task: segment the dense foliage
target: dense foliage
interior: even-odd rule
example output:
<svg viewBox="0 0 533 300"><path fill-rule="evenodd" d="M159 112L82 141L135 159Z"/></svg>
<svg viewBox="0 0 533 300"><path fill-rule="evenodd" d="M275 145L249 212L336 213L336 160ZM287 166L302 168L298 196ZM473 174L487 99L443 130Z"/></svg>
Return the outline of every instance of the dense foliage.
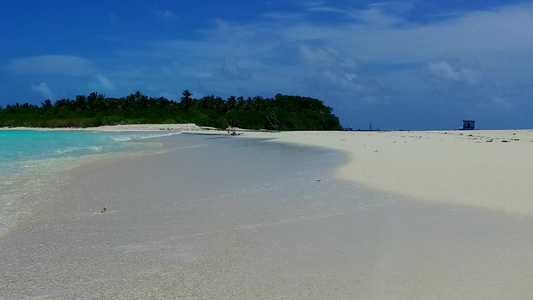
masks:
<svg viewBox="0 0 533 300"><path fill-rule="evenodd" d="M149 123L194 123L201 126L211 126L223 129L230 126L253 129L292 130L338 130L342 129L336 116L332 114L332 109L324 104L319 100L307 97L291 96L278 94L273 98L265 98L258 96L251 98L236 97L232 96L225 100L220 97L208 96L197 99L186 89L180 102L169 100L163 97L157 98L148 97L139 92L120 98L106 98L103 94L92 93L87 96L79 95L74 99L63 99L53 102L46 100L39 106L26 103L0 107L0 127L26 126L31 127L88 127L105 125Z"/></svg>

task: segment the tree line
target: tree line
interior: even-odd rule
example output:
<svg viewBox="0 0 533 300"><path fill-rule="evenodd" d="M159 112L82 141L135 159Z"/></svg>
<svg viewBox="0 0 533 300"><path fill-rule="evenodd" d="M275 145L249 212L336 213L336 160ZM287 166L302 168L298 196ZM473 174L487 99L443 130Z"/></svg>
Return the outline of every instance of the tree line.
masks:
<svg viewBox="0 0 533 300"><path fill-rule="evenodd" d="M46 100L42 102L40 106L27 103L10 105L4 107L0 106L0 127L14 127L18 126L39 127L93 127L105 125L130 124L157 124L194 123L200 126L209 126L224 129L229 126L252 129L287 130L342 130L339 120L332 112L332 108L325 105L320 100L307 97L277 94L273 98L232 96L225 99L212 95L195 99L189 90L184 90L180 102L161 97L157 98L149 97L138 91L125 97L119 98L111 98L95 92L86 95L79 95L72 99L62 99L54 101Z"/></svg>

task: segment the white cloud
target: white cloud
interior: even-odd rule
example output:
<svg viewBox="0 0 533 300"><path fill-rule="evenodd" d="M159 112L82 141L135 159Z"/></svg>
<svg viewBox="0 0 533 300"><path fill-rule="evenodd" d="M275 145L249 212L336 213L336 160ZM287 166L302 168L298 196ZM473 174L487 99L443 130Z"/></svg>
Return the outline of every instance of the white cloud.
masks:
<svg viewBox="0 0 533 300"><path fill-rule="evenodd" d="M325 5L324 3L316 3L316 5L311 5L307 6L307 11L316 12L321 12L338 13L345 14L346 12L346 10L339 8Z"/></svg>
<svg viewBox="0 0 533 300"><path fill-rule="evenodd" d="M413 5L409 3L397 2L388 2L372 3L367 5L366 9L358 9L348 6L335 6L329 5L323 2L318 2L303 5L307 11L317 13L333 13L351 18L368 26L369 25L373 27L385 27L397 24L401 24L406 23L399 17L409 11L413 8Z"/></svg>
<svg viewBox="0 0 533 300"><path fill-rule="evenodd" d="M368 25L378 27L387 27L401 23L402 23L402 20L394 16L386 14L381 8L377 7L372 7L366 10L355 11L350 14L358 20L367 24Z"/></svg>
<svg viewBox="0 0 533 300"><path fill-rule="evenodd" d="M303 20L304 16L304 14L300 13L295 13L275 12L269 12L260 15L261 18L270 19L278 21L288 21Z"/></svg>
<svg viewBox="0 0 533 300"><path fill-rule="evenodd" d="M410 63L430 60L444 56L456 56L465 59L477 59L481 55L490 55L502 57L521 49L533 50L533 31L529 30L533 25L532 5L516 5L488 11L474 12L435 23L415 23L404 19L398 20L398 15L389 15L377 8L373 8L363 11L356 11L360 21L341 21L336 26L328 25L320 25L303 22L295 23L279 32L286 40L313 41L321 41L327 45L341 49L350 49L355 58L367 62L390 61L398 63Z"/></svg>
<svg viewBox="0 0 533 300"><path fill-rule="evenodd" d="M115 83L103 75L99 74L97 74L94 76L97 82L93 82L89 83L89 87L94 91L98 92L103 91L111 91L116 89L117 88Z"/></svg>
<svg viewBox="0 0 533 300"><path fill-rule="evenodd" d="M481 72L461 65L448 62L444 61L440 61L436 62L430 62L428 65L428 71L434 76L443 80L448 81L463 83L470 85L476 84L479 80L481 76Z"/></svg>
<svg viewBox="0 0 533 300"><path fill-rule="evenodd" d="M157 18L158 18L162 21L168 22L173 21L179 19L179 17L173 12L167 9L163 10L156 9L158 10L155 11Z"/></svg>
<svg viewBox="0 0 533 300"><path fill-rule="evenodd" d="M301 44L299 47L299 51L302 58L306 61L311 63L324 64L328 64L332 63L337 55L336 50L331 48L325 47L311 47L305 44Z"/></svg>
<svg viewBox="0 0 533 300"><path fill-rule="evenodd" d="M342 52L334 48L330 47L316 46L312 46L305 43L299 44L299 54L302 59L306 62L313 65L323 65L346 68L356 68L359 64L348 53Z"/></svg>
<svg viewBox="0 0 533 300"><path fill-rule="evenodd" d="M53 55L47 55L43 56L38 56L16 59L9 62L7 66L7 69L16 74L25 74L54 75L77 76L83 76L92 74L95 70L95 69L90 61L84 58L75 56Z"/></svg>
<svg viewBox="0 0 533 300"><path fill-rule="evenodd" d="M481 11L464 13L422 22L407 18L412 5L381 3L370 5L363 9L331 6L327 2L321 1L308 4L299 12L262 14L259 18L248 22L234 22L215 20L212 27L203 30L193 39L164 40L151 42L149 51L135 59L146 61L144 73L161 74L165 78L150 79L159 89L169 91L179 82L183 87L209 93L234 94L238 92L263 93L298 93L323 99L333 106L341 104L348 109L358 109L363 105L389 105L431 108L442 112L445 105L451 111L474 106L484 101L494 110L503 102L492 99L492 95L500 95L508 103L521 103L533 92L533 88L523 83L524 89L515 89L519 95L508 96L506 89L497 83L506 82L508 86L533 78L533 72L529 67L533 62L533 4L518 4ZM328 14L328 21L334 13L340 15L332 22L313 22L321 13Z"/></svg>
<svg viewBox="0 0 533 300"><path fill-rule="evenodd" d="M246 79L250 78L251 74L246 65L246 62L242 62L232 57L224 58L224 62L219 64L214 67L219 72L221 76L237 79Z"/></svg>
<svg viewBox="0 0 533 300"><path fill-rule="evenodd" d="M31 89L32 91L37 93L42 97L48 99L53 100L56 98L47 84L43 82L39 83L41 84L35 85L31 85Z"/></svg>
<svg viewBox="0 0 533 300"><path fill-rule="evenodd" d="M511 102L502 98L496 96L492 98L489 105L491 106L495 106L500 107L506 109L511 109L513 106Z"/></svg>

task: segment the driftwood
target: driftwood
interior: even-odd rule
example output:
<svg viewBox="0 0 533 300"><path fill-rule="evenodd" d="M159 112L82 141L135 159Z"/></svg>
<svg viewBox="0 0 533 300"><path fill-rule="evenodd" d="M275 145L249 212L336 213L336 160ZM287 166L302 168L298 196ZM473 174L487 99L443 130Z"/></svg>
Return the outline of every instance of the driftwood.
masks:
<svg viewBox="0 0 533 300"><path fill-rule="evenodd" d="M241 135L242 133L243 132L238 132L236 127L231 127L231 126L227 128L228 135L229 134L233 136L236 135Z"/></svg>
<svg viewBox="0 0 533 300"><path fill-rule="evenodd" d="M279 132L280 130L280 128L286 128L283 125L278 119L275 112L273 111L270 112L270 113L266 115L267 120L274 129Z"/></svg>

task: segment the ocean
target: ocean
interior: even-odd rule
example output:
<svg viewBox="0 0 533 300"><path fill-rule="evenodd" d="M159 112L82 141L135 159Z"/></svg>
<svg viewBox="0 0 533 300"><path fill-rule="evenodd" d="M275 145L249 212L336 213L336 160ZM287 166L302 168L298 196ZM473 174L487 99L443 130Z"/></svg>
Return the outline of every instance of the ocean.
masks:
<svg viewBox="0 0 533 300"><path fill-rule="evenodd" d="M53 195L51 181L58 180L60 172L92 161L161 147L160 143L150 142L151 138L167 136L179 134L179 132L162 133L156 132L96 132L74 131L45 131L23 130L0 130L0 236L4 234L8 229L14 227L24 215L30 213L35 204Z"/></svg>

